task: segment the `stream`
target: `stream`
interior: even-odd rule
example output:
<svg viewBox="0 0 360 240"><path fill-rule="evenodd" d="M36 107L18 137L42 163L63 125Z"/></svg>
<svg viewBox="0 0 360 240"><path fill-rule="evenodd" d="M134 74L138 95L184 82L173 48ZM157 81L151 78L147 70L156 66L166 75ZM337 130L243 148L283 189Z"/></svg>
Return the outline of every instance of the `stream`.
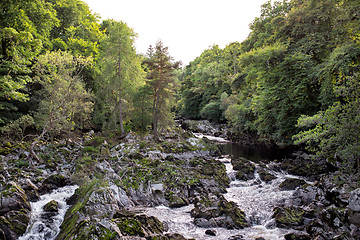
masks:
<svg viewBox="0 0 360 240"><path fill-rule="evenodd" d="M169 228L169 233L179 233L188 238L194 238L200 240L213 239L219 240L238 239L253 240L259 238L270 240L284 239L284 235L295 230L291 230L281 229L276 227L274 219L272 219L273 209L278 204L287 200L292 196L293 191L280 191L279 184L287 178L298 178L298 177L279 172L267 170L277 178L267 184L261 180L257 171L255 174L255 179L244 181L235 180L235 174L229 155L241 156L250 160L256 165L262 160L272 160L285 153L278 153L274 154L263 149L250 148L229 142L224 139L211 136L205 136L210 140L220 143L224 149L226 154L217 160L225 164L228 175L231 181L230 186L224 196L228 201L233 201L244 211L251 226L247 228L238 230L230 230L223 228L211 228L216 231L216 236L210 236L205 234L206 228L201 228L194 225L190 212L194 207L194 205L189 205L181 208L173 209L164 206L160 206L153 208L148 208L145 212L146 215L157 217L159 220L167 224ZM196 136L200 138L205 137L198 133Z"/></svg>
<svg viewBox="0 0 360 240"><path fill-rule="evenodd" d="M41 196L39 201L30 203L32 211L31 210L30 222L26 231L24 235L17 240L53 240L57 235L60 231L60 225L62 224L65 214L69 207L70 206L66 204L66 200L71 197L74 193L78 186L67 186L56 189L47 194ZM46 213L43 208L48 203L54 199L58 204L58 212L53 214Z"/></svg>

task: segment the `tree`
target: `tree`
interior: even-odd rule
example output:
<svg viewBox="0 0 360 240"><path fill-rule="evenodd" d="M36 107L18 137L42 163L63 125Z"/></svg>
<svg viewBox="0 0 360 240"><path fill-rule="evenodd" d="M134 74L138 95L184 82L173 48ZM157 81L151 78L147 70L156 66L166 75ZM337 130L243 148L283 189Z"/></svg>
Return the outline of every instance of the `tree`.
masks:
<svg viewBox="0 0 360 240"><path fill-rule="evenodd" d="M158 41L155 46L155 52L150 45L150 47L147 56L146 63L148 67L147 83L152 91L153 107L153 129L154 137L158 139L158 132L159 124L163 124L169 120L171 111L171 102L173 99L174 89L177 84L175 70L179 68L180 62L173 62L173 58L169 55L168 51L168 47L165 47L161 41Z"/></svg>
<svg viewBox="0 0 360 240"><path fill-rule="evenodd" d="M336 157L350 163L355 163L360 167L359 163L360 155L360 141L359 137L360 127L360 57L360 43L346 43L333 50L325 66L324 74L332 83L331 87L335 94L336 100L324 110L319 112L312 116L304 115L299 118L297 126L303 130L293 137L296 144L306 144L307 148L316 153L317 157L328 158Z"/></svg>
<svg viewBox="0 0 360 240"><path fill-rule="evenodd" d="M84 66L89 63L91 59L76 58L69 53L60 51L48 52L43 55L39 56L38 61L34 68L38 76L37 80L43 87L38 93L40 100L39 109L34 117L38 128L42 129L40 135L32 144L31 149L34 157L39 160L33 149L36 144L48 134L52 136L56 134L67 133L76 127L80 128L89 118L92 111L92 95L86 91L80 77L80 73Z"/></svg>
<svg viewBox="0 0 360 240"><path fill-rule="evenodd" d="M100 62L101 72L97 80L96 90L97 102L96 122L105 126L106 122L113 122L116 130L117 121L119 123L121 136L125 133L124 128L124 123L125 115L131 116L129 114L125 114L125 110L131 108L132 97L136 89L143 82L143 72L141 68L139 57L137 55L133 45L136 34L124 23L111 20L103 22L107 27L107 31L106 36L101 43L103 51Z"/></svg>
<svg viewBox="0 0 360 240"><path fill-rule="evenodd" d="M28 1L22 0L16 1L10 0L0 2L0 126L10 122L20 117L27 109L23 103L29 100L28 84L33 81L31 67L37 55L43 50L43 46L48 46L49 40L50 30L58 24L55 11L50 4L40 0ZM23 108L21 113L19 110L19 105Z"/></svg>

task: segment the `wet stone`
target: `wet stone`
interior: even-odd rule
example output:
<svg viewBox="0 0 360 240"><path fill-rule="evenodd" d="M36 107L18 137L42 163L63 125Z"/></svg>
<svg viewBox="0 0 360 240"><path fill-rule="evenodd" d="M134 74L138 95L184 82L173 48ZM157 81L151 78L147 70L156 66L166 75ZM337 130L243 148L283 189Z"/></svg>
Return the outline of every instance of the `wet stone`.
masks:
<svg viewBox="0 0 360 240"><path fill-rule="evenodd" d="M211 236L216 236L216 232L217 234L216 230L209 229L205 231L205 234Z"/></svg>

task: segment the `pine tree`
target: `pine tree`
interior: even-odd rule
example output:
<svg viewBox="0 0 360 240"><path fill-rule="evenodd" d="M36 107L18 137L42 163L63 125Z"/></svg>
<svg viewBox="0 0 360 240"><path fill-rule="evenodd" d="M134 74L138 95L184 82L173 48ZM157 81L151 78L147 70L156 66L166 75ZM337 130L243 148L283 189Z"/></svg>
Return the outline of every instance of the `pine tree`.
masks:
<svg viewBox="0 0 360 240"><path fill-rule="evenodd" d="M97 94L97 121L104 126L106 122L113 122L116 127L119 122L120 130L120 134L124 135L124 123L126 104L131 102L136 88L141 82L143 72L140 65L140 61L133 46L135 36L137 35L124 22L106 21L107 29L107 36L102 43L103 53L101 57L101 74L97 80Z"/></svg>
<svg viewBox="0 0 360 240"><path fill-rule="evenodd" d="M156 44L155 49L150 46L149 50L147 54L147 60L145 61L148 66L147 84L151 86L152 91L153 109L153 129L154 137L158 139L158 133L159 125L164 123L170 119L171 111L171 101L173 100L173 96L174 90L176 86L176 80L175 70L179 68L180 62L174 62L172 57L168 54L168 48L163 45L162 41L159 40Z"/></svg>

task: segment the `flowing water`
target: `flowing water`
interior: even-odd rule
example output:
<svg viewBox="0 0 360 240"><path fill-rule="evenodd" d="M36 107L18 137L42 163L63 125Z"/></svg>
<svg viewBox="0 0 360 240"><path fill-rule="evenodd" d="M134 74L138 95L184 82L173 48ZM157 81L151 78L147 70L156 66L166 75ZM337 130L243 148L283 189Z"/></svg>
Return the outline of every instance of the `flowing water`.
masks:
<svg viewBox="0 0 360 240"><path fill-rule="evenodd" d="M255 179L246 181L240 181L235 179L235 173L231 163L231 159L227 155L217 159L224 163L226 167L228 175L231 180L231 184L224 196L227 200L235 202L245 213L248 220L251 224L251 227L239 230L229 230L222 228L211 228L216 231L216 236L210 236L205 234L206 229L195 226L189 212L195 207L191 205L180 208L174 209L162 206L146 209L145 214L157 217L161 221L168 225L170 233L179 233L188 238L194 238L200 240L212 239L221 240L226 240L234 236L239 236L233 239L247 239L251 240L262 237L267 240L279 240L284 239L284 235L291 232L291 230L277 228L272 218L273 212L273 208L282 202L288 200L294 191L281 191L279 188L280 183L287 178L296 178L295 176L287 175L286 173L267 170L277 178L268 183L261 181L258 173L255 173ZM205 136L210 140L222 143L227 154L233 154L238 157L240 156L245 157L257 164L262 160L272 160L279 157L282 153L271 154L271 152L255 148L248 148L228 142L221 138ZM201 134L196 137L203 137Z"/></svg>
<svg viewBox="0 0 360 240"><path fill-rule="evenodd" d="M51 193L47 194L41 196L39 201L35 202L31 202L31 210L30 223L25 234L18 240L50 240L54 239L60 231L60 226L63 221L65 214L69 207L66 203L66 200L71 197L74 193L78 186L66 186L52 191ZM58 212L53 216L48 216L45 212L43 208L48 203L54 199L58 204Z"/></svg>

